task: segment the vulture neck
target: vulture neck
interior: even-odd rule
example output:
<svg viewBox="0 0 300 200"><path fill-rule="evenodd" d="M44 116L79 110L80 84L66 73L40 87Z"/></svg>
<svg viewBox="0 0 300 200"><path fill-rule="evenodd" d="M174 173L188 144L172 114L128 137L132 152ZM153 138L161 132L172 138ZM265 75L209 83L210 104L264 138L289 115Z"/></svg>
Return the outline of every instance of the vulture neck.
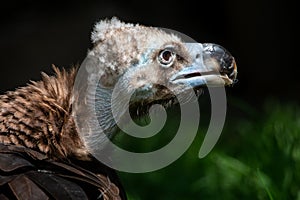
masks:
<svg viewBox="0 0 300 200"><path fill-rule="evenodd" d="M85 160L89 159L91 153L101 153L104 149L108 140L114 136L119 129L117 126L111 111L111 100L112 90L100 87L96 84L91 86L80 82L80 91L73 90L76 85L75 80L79 74L75 68L69 71L61 70L55 67L56 76L49 76L43 73L42 76L42 81L34 82L26 86L0 96L0 143L11 144L22 146L36 150L45 154L50 158L57 159L66 159L73 157ZM124 108L120 107L115 109L123 113ZM92 95L88 91L96 91Z"/></svg>
<svg viewBox="0 0 300 200"><path fill-rule="evenodd" d="M113 115L112 110L112 97L113 89L105 88L101 87L96 81L89 84L84 84L89 82L83 79L83 82L75 83L74 89L78 83L79 91L75 89L73 92L74 96L73 103L73 116L79 135L88 151L93 154L98 154L104 152L104 149L109 150L110 149L105 149L109 140L113 138L119 130L118 125L125 123L125 121L122 117L125 110L127 110L123 107L119 106L113 110L118 110L117 117ZM121 103L117 105L123 105Z"/></svg>

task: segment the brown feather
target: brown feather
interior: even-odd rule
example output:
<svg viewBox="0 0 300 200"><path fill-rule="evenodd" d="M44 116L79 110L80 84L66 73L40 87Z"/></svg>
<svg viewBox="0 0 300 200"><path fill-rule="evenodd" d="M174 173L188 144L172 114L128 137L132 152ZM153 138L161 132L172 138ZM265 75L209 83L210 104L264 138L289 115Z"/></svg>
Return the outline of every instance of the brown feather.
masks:
<svg viewBox="0 0 300 200"><path fill-rule="evenodd" d="M106 200L111 199L127 199L122 188L114 171L100 163L88 154L79 137L71 113L72 106L71 101L73 85L76 74L76 69L74 68L69 71L61 70L53 66L56 76L49 76L43 73L42 76L42 81L34 82L26 86L0 96L0 199L7 199L102 199Z"/></svg>
<svg viewBox="0 0 300 200"><path fill-rule="evenodd" d="M87 153L84 149L83 145L77 134L74 122L70 116L71 110L71 104L70 99L76 73L75 67L69 71L63 70L61 71L57 68L53 66L56 76L49 76L42 72L42 81L36 82L32 82L28 86L20 88L12 92L8 92L4 95L0 95L0 133L0 142L7 144L14 144L30 148L35 149L46 154L51 158L56 159L64 159L70 156L87 157Z"/></svg>

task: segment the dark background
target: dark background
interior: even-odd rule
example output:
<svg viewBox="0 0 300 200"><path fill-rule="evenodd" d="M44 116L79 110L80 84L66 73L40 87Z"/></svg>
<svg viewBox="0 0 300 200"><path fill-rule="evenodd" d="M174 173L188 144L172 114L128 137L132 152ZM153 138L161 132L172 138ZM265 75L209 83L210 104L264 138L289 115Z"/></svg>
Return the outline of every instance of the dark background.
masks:
<svg viewBox="0 0 300 200"><path fill-rule="evenodd" d="M239 72L238 76L239 82L234 88L227 91L232 95L244 98L251 102L258 103L265 97L276 97L286 100L290 98L299 98L300 85L298 81L299 65L295 60L297 51L292 51L295 35L290 28L297 25L292 22L292 12L287 9L288 5L287 1L273 0L262 0L244 1L236 0L214 1L199 1L198 3L186 1L177 2L173 1L146 1L129 0L120 2L112 1L45 1L41 2L35 1L8 1L1 5L0 54L1 63L0 78L0 93L26 84L30 80L39 80L41 71L51 72L51 63L61 67L68 67L73 64L81 63L85 56L88 48L91 46L89 37L94 24L101 19L116 16L125 21L153 26L163 27L176 30L186 34L200 42L211 42L220 44L227 48L236 58Z"/></svg>

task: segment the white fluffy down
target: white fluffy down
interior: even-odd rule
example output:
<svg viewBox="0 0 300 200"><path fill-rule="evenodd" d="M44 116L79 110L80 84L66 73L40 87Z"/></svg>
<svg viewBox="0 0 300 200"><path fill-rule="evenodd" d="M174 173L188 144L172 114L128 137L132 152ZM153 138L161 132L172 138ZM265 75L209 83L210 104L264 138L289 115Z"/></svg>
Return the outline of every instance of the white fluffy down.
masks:
<svg viewBox="0 0 300 200"><path fill-rule="evenodd" d="M134 25L135 24L121 22L118 18L114 17L111 19L102 20L95 24L93 31L91 35L91 39L93 43L96 43L97 41L101 41L105 39L108 35L106 34L111 34L111 30L116 29L121 29L133 27L138 26L138 24Z"/></svg>

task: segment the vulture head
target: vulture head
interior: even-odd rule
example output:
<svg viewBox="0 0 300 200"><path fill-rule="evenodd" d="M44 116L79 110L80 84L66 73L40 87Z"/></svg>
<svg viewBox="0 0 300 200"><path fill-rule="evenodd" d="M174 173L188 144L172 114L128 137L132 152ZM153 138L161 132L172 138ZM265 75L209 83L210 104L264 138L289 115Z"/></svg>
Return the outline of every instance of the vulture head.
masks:
<svg viewBox="0 0 300 200"><path fill-rule="evenodd" d="M114 88L118 81L122 83L123 90L128 93L134 92L133 102L148 102L170 99L170 90L179 93L191 87L197 89L204 85L215 86L222 86L231 85L236 78L237 72L234 59L229 52L219 45L214 44L186 43L180 38L173 34L157 28L123 23L115 18L109 21L102 21L96 24L91 36L94 46L87 56L87 60L93 59L93 63L88 63L86 67L93 76L97 77L100 87L105 88ZM161 88L162 84L166 88Z"/></svg>
<svg viewBox="0 0 300 200"><path fill-rule="evenodd" d="M117 130L116 124L125 123L129 119L125 112L130 109L130 116L140 116L146 114L153 103L165 106L176 103L178 94L188 102L191 90L198 95L204 86L224 86L231 85L236 81L237 70L235 60L227 50L216 44L207 43L203 44L197 43L186 43L178 36L158 28L123 23L114 18L96 24L91 36L94 46L88 53L78 72L73 93L74 97L73 106L73 115L78 129L87 148L91 151L105 146L106 138L113 137Z"/></svg>

